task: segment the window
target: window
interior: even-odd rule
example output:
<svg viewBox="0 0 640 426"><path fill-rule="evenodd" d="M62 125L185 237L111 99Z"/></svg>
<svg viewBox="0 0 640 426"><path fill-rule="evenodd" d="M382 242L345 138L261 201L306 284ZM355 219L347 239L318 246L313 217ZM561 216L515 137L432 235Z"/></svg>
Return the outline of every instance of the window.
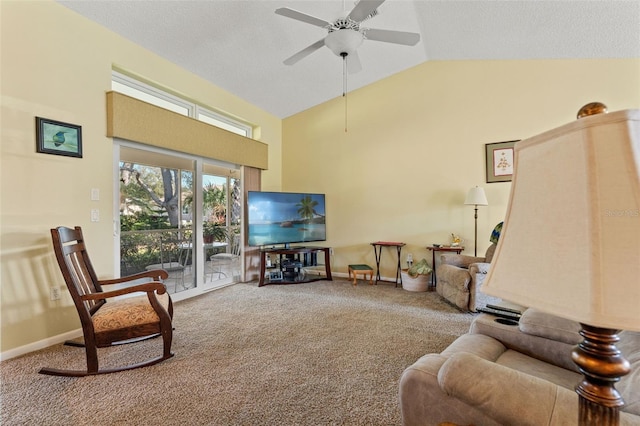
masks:
<svg viewBox="0 0 640 426"><path fill-rule="evenodd" d="M197 107L196 118L199 120L246 137L251 137L251 128L248 126L240 125L223 116L207 110L201 107Z"/></svg>
<svg viewBox="0 0 640 426"><path fill-rule="evenodd" d="M188 116L231 132L247 137L252 137L252 127L249 125L186 100L160 89L134 79L116 71L112 71L112 90L177 113Z"/></svg>

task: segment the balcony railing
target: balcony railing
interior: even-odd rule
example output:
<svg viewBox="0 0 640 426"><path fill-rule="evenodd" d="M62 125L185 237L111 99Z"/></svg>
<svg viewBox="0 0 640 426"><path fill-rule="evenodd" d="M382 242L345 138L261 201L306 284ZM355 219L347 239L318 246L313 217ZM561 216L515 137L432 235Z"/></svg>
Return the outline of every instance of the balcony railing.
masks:
<svg viewBox="0 0 640 426"><path fill-rule="evenodd" d="M129 231L122 231L120 238L120 252L121 263L120 267L121 277L144 271L150 268L159 268L166 269L170 275L167 285L170 294L193 286L193 230L189 228L181 228L179 229L168 229ZM209 261L211 254L230 249L228 236L225 241L217 241L222 244L205 245L205 281L214 281L221 278L220 274L214 275L210 270ZM237 232L237 227L232 227L230 232L225 232L225 235L230 236Z"/></svg>
<svg viewBox="0 0 640 426"><path fill-rule="evenodd" d="M121 276L123 276L144 271L148 265L159 264L178 260L180 256L180 244L185 241L190 241L192 236L192 230L189 228L175 229L146 230L136 231L121 231L120 242Z"/></svg>

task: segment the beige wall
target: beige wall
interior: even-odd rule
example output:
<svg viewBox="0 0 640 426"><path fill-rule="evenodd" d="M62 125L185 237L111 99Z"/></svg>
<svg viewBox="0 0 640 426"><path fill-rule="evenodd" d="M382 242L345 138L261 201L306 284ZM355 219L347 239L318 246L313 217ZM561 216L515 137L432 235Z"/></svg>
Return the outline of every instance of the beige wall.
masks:
<svg viewBox="0 0 640 426"><path fill-rule="evenodd" d="M511 183L485 183L485 144L526 138L573 120L579 108L590 101L603 101L612 110L640 108L640 59L628 60L480 61L430 62L348 94L348 132L344 131L344 102L340 98L285 119L283 126L283 190L327 193L328 244L334 247L333 269L344 273L349 262L375 264L371 242L379 240L406 242L402 257L403 265L408 252L417 260L431 255L426 246L432 243L449 243L450 232L458 233L465 239L466 254L473 254L474 220L473 206L463 205L467 191L476 184L485 188L489 207L478 207L478 254L484 253L493 226L504 219ZM395 256L383 252L383 275L395 276Z"/></svg>
<svg viewBox="0 0 640 426"><path fill-rule="evenodd" d="M280 186L280 167L281 120L110 32L52 1L23 2L0 1L1 29L1 185L0 206L1 352L7 351L79 328L77 315L67 295L58 301L49 301L49 287L64 285L51 248L49 228L59 225L81 225L84 229L97 273L104 277L112 276L115 268L112 215L114 177L112 161L113 148L111 139L106 137L106 92L111 89L111 71L114 66L185 95L203 104L237 116L257 126L255 137L269 145L269 170L263 176L264 185L277 190ZM81 159L35 153L35 116L82 125L84 155ZM100 209L101 222L90 223L90 209ZM100 201L90 201L90 188L100 189Z"/></svg>

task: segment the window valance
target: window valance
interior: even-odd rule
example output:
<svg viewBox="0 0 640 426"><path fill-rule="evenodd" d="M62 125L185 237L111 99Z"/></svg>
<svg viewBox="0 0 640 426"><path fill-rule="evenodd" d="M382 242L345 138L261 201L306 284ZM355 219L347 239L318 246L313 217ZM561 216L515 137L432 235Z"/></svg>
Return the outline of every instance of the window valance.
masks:
<svg viewBox="0 0 640 426"><path fill-rule="evenodd" d="M235 164L249 166L264 170L268 168L268 145L264 143L231 132L139 100L117 92L109 91L107 95L107 136L119 138L195 155L224 161Z"/></svg>

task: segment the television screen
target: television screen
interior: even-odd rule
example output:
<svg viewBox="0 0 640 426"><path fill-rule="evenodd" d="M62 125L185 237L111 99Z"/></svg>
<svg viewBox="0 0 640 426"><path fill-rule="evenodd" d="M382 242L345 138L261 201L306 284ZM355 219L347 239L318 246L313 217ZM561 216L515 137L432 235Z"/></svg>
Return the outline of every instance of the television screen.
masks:
<svg viewBox="0 0 640 426"><path fill-rule="evenodd" d="M325 203L325 194L249 191L247 199L248 219L248 244L252 246L260 246L282 244L322 241L326 240Z"/></svg>

